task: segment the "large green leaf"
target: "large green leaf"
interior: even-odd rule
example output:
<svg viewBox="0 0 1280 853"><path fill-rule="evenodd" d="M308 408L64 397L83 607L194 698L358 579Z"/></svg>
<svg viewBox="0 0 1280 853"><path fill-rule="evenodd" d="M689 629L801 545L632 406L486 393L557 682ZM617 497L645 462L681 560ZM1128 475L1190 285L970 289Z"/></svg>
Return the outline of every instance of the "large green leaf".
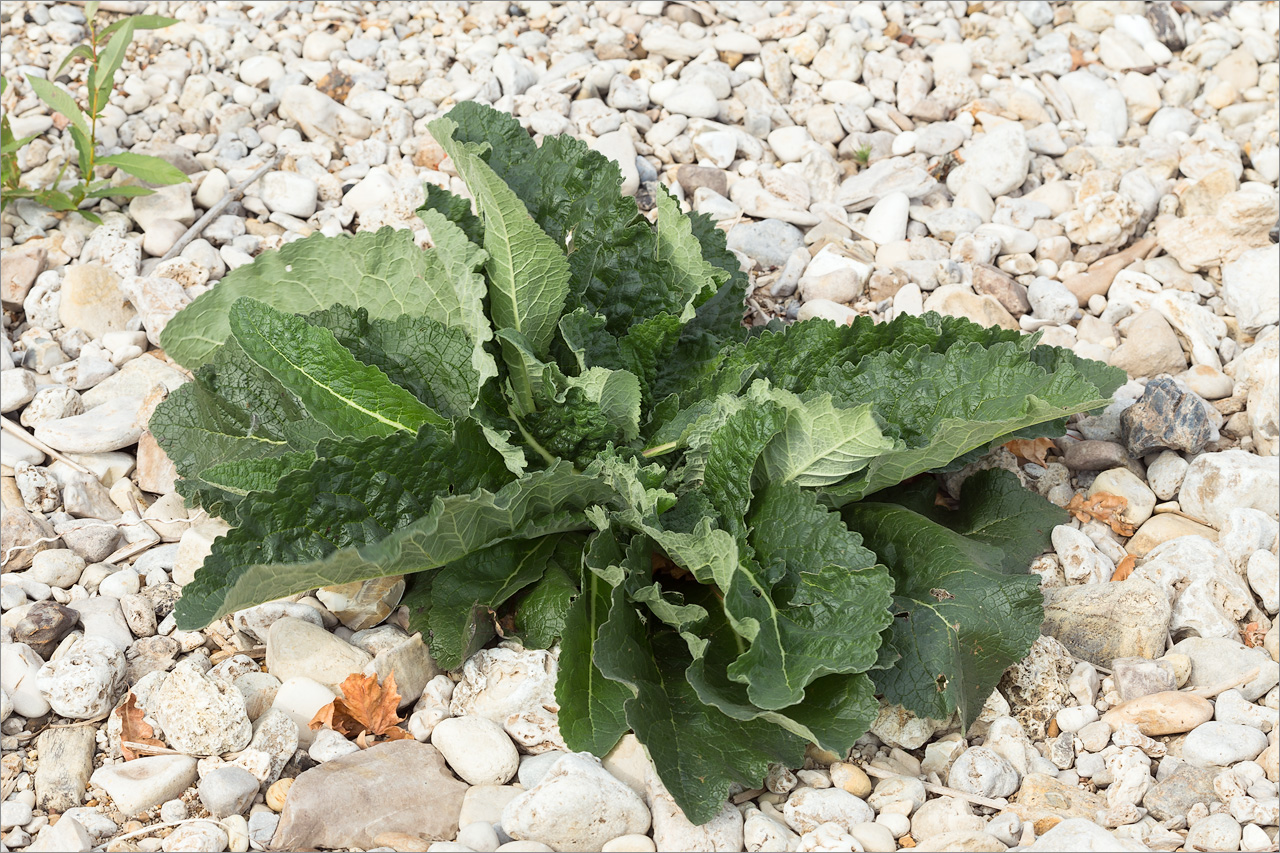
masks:
<svg viewBox="0 0 1280 853"><path fill-rule="evenodd" d="M892 449L894 442L884 437L875 420L870 404L845 408L835 406L829 394L809 394L802 400L787 392L775 389L772 396L787 406L786 428L765 449L762 460L769 479L776 482L794 482L802 486L824 486L833 484L862 469L874 458Z"/></svg>
<svg viewBox="0 0 1280 853"><path fill-rule="evenodd" d="M549 137L538 147L514 117L468 101L453 108L447 117L457 125L451 132L456 141L489 148L482 155L490 168L524 203L532 217L555 244L566 248L571 275L567 312L580 308L605 316L610 332L620 338L629 327L664 312L677 316L703 304L722 285L736 293L736 324L740 325L747 282L724 247L724 234L700 219L687 226L660 213L662 235L641 216L633 198L620 194L622 178L617 164L570 136ZM691 239L701 245L708 266L690 252ZM733 281L719 284L726 272ZM698 281L705 281L705 292L698 291Z"/></svg>
<svg viewBox="0 0 1280 853"><path fill-rule="evenodd" d="M623 710L623 703L632 694L624 685L604 677L593 660L599 629L608 617L613 587L602 576L609 567L622 565L623 557L611 532L606 531L595 534L587 553L581 593L569 612L562 635L556 695L560 710L558 716L561 732L570 750L589 751L597 755L606 755L629 728ZM637 550L628 562L648 559L648 552Z"/></svg>
<svg viewBox="0 0 1280 853"><path fill-rule="evenodd" d="M964 454L1030 427L1061 422L1069 415L1103 407L1110 401L1070 360L1060 359L1043 367L1028 357L1028 346L1020 342L1001 342L987 348L976 342L953 345L942 354L914 346L876 353L854 364L845 363L828 370L816 381L841 405L871 404L890 435L902 442L896 449L880 455L847 483L828 488L826 498L838 506L932 469L943 467Z"/></svg>
<svg viewBox="0 0 1280 853"><path fill-rule="evenodd" d="M440 243L434 251L418 249L409 230L384 229L330 238L318 233L259 255L253 263L237 268L176 315L160 334L165 353L192 370L209 360L214 349L229 336L228 315L232 304L242 296L251 296L283 312L305 314L337 304L366 309L371 318L394 318L404 314L428 316L447 325L462 325L480 346L489 336L475 334L483 319L483 283L455 275L457 269L446 264L447 254ZM462 268L480 252L453 226L460 242L470 248Z"/></svg>
<svg viewBox="0 0 1280 853"><path fill-rule="evenodd" d="M544 356L549 346L568 294L569 267L562 250L529 215L517 196L483 160L479 146L454 140L455 123L447 117L435 120L429 126L433 134L448 153L475 200L484 225L484 247L489 256L485 266L489 281L490 310L495 327L517 331L529 340L535 355Z"/></svg>
<svg viewBox="0 0 1280 853"><path fill-rule="evenodd" d="M474 406L479 393L480 378L471 359L473 343L462 326L447 326L430 318L404 315L394 319L369 319L367 310L335 305L328 309L307 315L307 322L328 329L342 345L359 361L377 368L393 382L407 390L433 410L448 418L466 416Z"/></svg>
<svg viewBox="0 0 1280 853"><path fill-rule="evenodd" d="M425 202L415 212L431 227L435 222L426 214L433 211L453 223L466 235L467 239L478 245L483 242L483 226L479 218L472 211L471 201L456 195L431 183L424 183Z"/></svg>
<svg viewBox="0 0 1280 853"><path fill-rule="evenodd" d="M963 725L971 724L1006 668L1021 659L1038 636L1043 613L1038 577L1026 572L1030 558L1047 547L1050 529L1065 520L1065 512L1023 489L1009 471L983 471L966 481L957 513L934 509L927 516L899 504L865 501L845 507L842 515L889 567L894 583L894 615L886 641L902 658L894 668L874 671L873 677L886 698L924 716L942 719L959 710Z"/></svg>
<svg viewBox="0 0 1280 853"><path fill-rule="evenodd" d="M358 361L327 329L309 324L304 318L279 312L265 303L245 297L235 301L228 317L232 333L246 355L301 400L310 415L337 435L358 438L389 434L396 431L415 433L423 424L445 425L449 422L405 389L395 384L378 368Z"/></svg>
<svg viewBox="0 0 1280 853"><path fill-rule="evenodd" d="M551 556L556 550L561 536L553 535L535 539L509 540L470 554L448 564L434 574L429 613L424 626L429 633L432 655L443 669L455 669L493 637L495 632L495 610L519 591L540 579Z"/></svg>
<svg viewBox="0 0 1280 853"><path fill-rule="evenodd" d="M506 539L531 538L589 527L582 510L591 504L607 502L614 493L596 477L560 464L513 482L495 492L480 488L472 493L438 496L423 512L407 512L404 525L380 538L370 532L369 518L359 531L334 527L330 507L312 509L308 502L337 492L341 487L326 470L317 483L299 471L285 477L272 495L261 495L260 506L267 515L253 532L240 528L215 542L214 551L185 590L176 612L183 629L199 628L219 616L258 603L318 587L385 576L434 569ZM352 483L381 507L389 499L380 495L384 478L369 475L375 470L365 460L348 457ZM458 443L435 464L408 468L421 478L455 465L471 476L476 464L466 459ZM318 555L296 561L281 561L282 552L296 554L304 543ZM325 537L343 533L354 544L333 548ZM404 441L401 433L381 441ZM482 435L476 435L471 445L485 441Z"/></svg>
<svg viewBox="0 0 1280 853"><path fill-rule="evenodd" d="M810 682L824 675L857 673L869 669L875 662L880 641L879 633L889 622L891 579L857 534L849 531L839 516L819 506L813 494L793 484L771 483L760 493L747 519L756 560L740 562L725 591L725 609L735 630L750 641L750 648L728 667L728 677L747 686L750 699L758 708L776 710L800 703Z"/></svg>
<svg viewBox="0 0 1280 853"><path fill-rule="evenodd" d="M799 766L806 741L764 720L735 720L701 701L684 674L691 661L683 640L668 632L649 637L638 612L629 600L623 584L613 588L609 616L599 633L593 657L603 676L626 685L633 694L623 704L627 723L646 747L663 782L688 819L696 823L706 823L722 810L732 782L748 787L758 786L772 762L791 767Z"/></svg>

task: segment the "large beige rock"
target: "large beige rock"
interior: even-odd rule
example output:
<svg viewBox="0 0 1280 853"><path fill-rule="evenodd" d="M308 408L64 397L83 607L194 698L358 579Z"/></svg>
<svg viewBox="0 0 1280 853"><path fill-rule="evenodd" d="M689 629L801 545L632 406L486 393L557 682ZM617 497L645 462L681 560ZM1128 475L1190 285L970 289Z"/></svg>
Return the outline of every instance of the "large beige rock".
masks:
<svg viewBox="0 0 1280 853"><path fill-rule="evenodd" d="M1128 580L1118 582L1049 589L1046 594L1042 632L1059 640L1075 656L1100 666L1110 667L1111 661L1120 657L1154 658L1163 653L1172 610L1164 592L1154 584L1144 580Z"/></svg>
<svg viewBox="0 0 1280 853"><path fill-rule="evenodd" d="M1116 706L1103 715L1102 720L1115 728L1127 723L1136 725L1141 732L1149 736L1177 734L1186 732L1213 718L1214 706L1208 700L1191 694L1174 691L1165 691L1139 697Z"/></svg>
<svg viewBox="0 0 1280 853"><path fill-rule="evenodd" d="M1100 796L1084 790L1074 785L1068 785L1051 776L1040 774L1031 774L1024 778L1007 811L1017 814L1024 821L1032 823L1038 834L1042 834L1059 821L1074 818L1093 818L1098 811L1105 809L1105 800Z"/></svg>
<svg viewBox="0 0 1280 853"><path fill-rule="evenodd" d="M1186 370L1187 360L1175 332L1168 322L1158 311L1152 309L1141 312L1130 322L1124 342L1113 351L1110 360L1110 365L1124 369L1131 377L1152 377L1163 373L1176 374Z"/></svg>
<svg viewBox="0 0 1280 853"><path fill-rule="evenodd" d="M127 324L136 312L119 286L120 278L101 264L91 263L72 266L67 269L60 292L59 317L65 327L81 327L98 339L108 332L126 330Z"/></svg>
<svg viewBox="0 0 1280 853"><path fill-rule="evenodd" d="M1139 527L1135 534L1126 545L1126 551L1136 557L1142 558L1159 545L1183 536L1198 535L1216 543L1218 536L1218 531L1183 516L1172 513L1162 513L1153 516Z"/></svg>
<svg viewBox="0 0 1280 853"><path fill-rule="evenodd" d="M1189 514L1220 527L1231 510L1240 507L1253 507L1275 518L1280 514L1280 457L1265 458L1240 450L1201 454L1191 463L1181 485L1178 498L1182 509Z"/></svg>
<svg viewBox="0 0 1280 853"><path fill-rule="evenodd" d="M458 819L467 785L453 777L436 747L409 740L383 743L333 759L300 774L291 786L270 848L278 850L369 848L379 845L375 838L385 833L405 833L427 842L453 840L459 828Z"/></svg>
<svg viewBox="0 0 1280 853"><path fill-rule="evenodd" d="M373 660L373 656L310 622L292 617L284 617L273 623L268 633L266 658L268 671L283 682L294 677L305 677L335 689L351 674L360 673Z"/></svg>
<svg viewBox="0 0 1280 853"><path fill-rule="evenodd" d="M1019 328L1017 320L993 296L977 295L961 285L943 285L935 290L924 303L924 309L949 316L964 317L984 326L999 326L1006 329L1015 330Z"/></svg>

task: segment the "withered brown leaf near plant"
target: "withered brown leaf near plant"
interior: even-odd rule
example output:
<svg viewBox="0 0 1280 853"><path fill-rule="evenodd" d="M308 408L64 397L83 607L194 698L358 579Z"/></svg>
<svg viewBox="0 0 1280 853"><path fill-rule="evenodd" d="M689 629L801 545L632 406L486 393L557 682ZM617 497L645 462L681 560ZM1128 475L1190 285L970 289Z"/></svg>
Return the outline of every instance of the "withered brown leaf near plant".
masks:
<svg viewBox="0 0 1280 853"><path fill-rule="evenodd" d="M121 721L121 752L125 761L129 761L139 758L142 754L123 744L130 743L149 745L167 749L164 742L154 737L154 730L144 719L144 710L136 705L137 697L131 691L123 704L116 708L115 712Z"/></svg>
<svg viewBox="0 0 1280 853"><path fill-rule="evenodd" d="M1135 527L1118 516L1127 506L1127 499L1122 496L1103 492L1099 492L1088 498L1080 494L1074 495L1065 509L1083 524L1094 519L1105 523L1118 535L1129 537L1135 534Z"/></svg>
<svg viewBox="0 0 1280 853"><path fill-rule="evenodd" d="M400 700L393 673L388 675L382 685L378 684L377 676L352 673L341 685L344 696L321 708L309 723L309 729L316 730L328 727L348 738L354 738L362 748L369 746L368 735L393 740L409 738L410 734L397 725L402 719L397 713Z"/></svg>

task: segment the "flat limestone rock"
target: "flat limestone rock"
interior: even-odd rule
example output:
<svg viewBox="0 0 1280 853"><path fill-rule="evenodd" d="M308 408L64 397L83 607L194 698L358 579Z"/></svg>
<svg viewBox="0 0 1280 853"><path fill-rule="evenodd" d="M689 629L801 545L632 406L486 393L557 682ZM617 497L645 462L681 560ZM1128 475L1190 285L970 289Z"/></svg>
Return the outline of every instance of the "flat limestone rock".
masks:
<svg viewBox="0 0 1280 853"><path fill-rule="evenodd" d="M451 841L458 831L458 820L467 786L451 774L436 747L410 740L381 743L368 749L336 758L299 775L290 789L271 847L278 850L361 847L366 849L377 845L376 838L388 832L405 832L429 841Z"/></svg>
<svg viewBox="0 0 1280 853"><path fill-rule="evenodd" d="M1025 778L1007 811L1016 814L1025 821L1034 824L1038 836L1060 821L1075 818L1094 819L1098 811L1105 810L1106 803L1103 797L1043 774L1031 774Z"/></svg>
<svg viewBox="0 0 1280 853"><path fill-rule="evenodd" d="M1119 657L1155 658L1163 654L1168 626L1172 615L1166 596L1156 585L1144 580L1127 580L1118 582L1057 588L1047 591L1042 633L1055 637L1075 656L1100 666L1109 667L1112 660Z"/></svg>

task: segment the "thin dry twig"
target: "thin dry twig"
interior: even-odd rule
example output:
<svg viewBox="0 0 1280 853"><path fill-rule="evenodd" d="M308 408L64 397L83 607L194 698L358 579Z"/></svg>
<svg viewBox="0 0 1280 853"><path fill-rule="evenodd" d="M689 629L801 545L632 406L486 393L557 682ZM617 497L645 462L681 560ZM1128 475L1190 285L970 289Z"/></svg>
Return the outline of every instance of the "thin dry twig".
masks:
<svg viewBox="0 0 1280 853"><path fill-rule="evenodd" d="M1238 687L1251 681L1261 673L1261 667L1255 667L1247 672L1214 686L1181 692L1207 699L1215 697L1219 694Z"/></svg>
<svg viewBox="0 0 1280 853"><path fill-rule="evenodd" d="M93 472L84 466L49 446L24 430L8 418L0 418L2 422L4 431L9 433L32 448L39 450L54 459L64 463L81 473L93 476Z"/></svg>
<svg viewBox="0 0 1280 853"><path fill-rule="evenodd" d="M177 256L191 242L229 205L243 196L248 187L277 165L283 157L284 151L277 151L276 155L261 166L240 184L230 190L226 196L215 204L181 236L163 256L161 260L168 260Z"/></svg>

